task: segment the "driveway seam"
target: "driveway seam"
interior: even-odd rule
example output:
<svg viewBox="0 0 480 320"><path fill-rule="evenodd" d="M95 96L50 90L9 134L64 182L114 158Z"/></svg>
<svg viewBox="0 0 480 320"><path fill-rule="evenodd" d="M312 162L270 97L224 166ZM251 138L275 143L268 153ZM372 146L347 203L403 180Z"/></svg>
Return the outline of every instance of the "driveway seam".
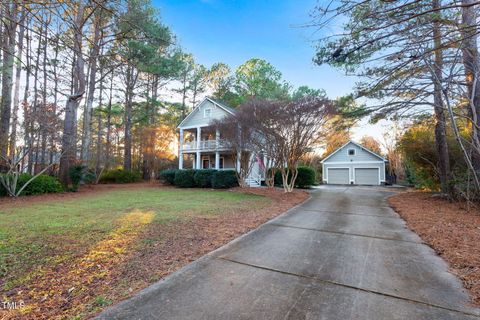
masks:
<svg viewBox="0 0 480 320"><path fill-rule="evenodd" d="M324 210L306 209L301 209L304 211L314 212L325 213L341 214L352 215L363 216L376 217L401 220L404 220L399 217L386 216L382 215L361 214L360 214L349 212L344 212L334 211Z"/></svg>
<svg viewBox="0 0 480 320"><path fill-rule="evenodd" d="M473 313L464 311L426 302L415 300L377 291L372 290L354 286L334 281L322 279L306 275L303 275L271 268L256 265L244 262L234 260L224 257L218 257L218 259L233 263L268 271L298 277L316 281L317 282L327 283L333 285L339 286L364 292L383 296L391 298L396 299L427 306L429 307L441 309L448 311L462 314L475 317L480 319L480 315Z"/></svg>
<svg viewBox="0 0 480 320"><path fill-rule="evenodd" d="M268 224L280 227L299 229L320 232L337 234L344 235L348 235L362 237L375 239L391 241L397 241L410 243L420 245L424 245L424 243L422 242L418 242L407 240L389 238L365 235L358 234L345 232L328 230L322 229L310 228L286 225L272 222Z"/></svg>

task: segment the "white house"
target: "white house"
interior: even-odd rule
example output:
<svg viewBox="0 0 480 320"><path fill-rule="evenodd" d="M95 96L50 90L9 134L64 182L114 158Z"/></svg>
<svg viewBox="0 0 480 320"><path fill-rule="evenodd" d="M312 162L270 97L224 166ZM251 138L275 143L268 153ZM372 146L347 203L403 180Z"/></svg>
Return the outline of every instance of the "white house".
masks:
<svg viewBox="0 0 480 320"><path fill-rule="evenodd" d="M385 183L385 167L386 159L352 140L340 147L322 161L323 182L327 184L336 184L375 185L380 185Z"/></svg>
<svg viewBox="0 0 480 320"><path fill-rule="evenodd" d="M189 163L188 168L199 169L236 170L241 166L238 160L235 164L233 155L222 139L222 134L211 125L212 120L216 120L235 113L235 109L229 107L211 98L207 97L194 108L177 127L179 130L179 151L178 155L179 163L179 169L185 169L187 161ZM262 160L251 154L251 161L254 161L253 168L247 182L251 187L259 186L264 179L265 173L263 169Z"/></svg>

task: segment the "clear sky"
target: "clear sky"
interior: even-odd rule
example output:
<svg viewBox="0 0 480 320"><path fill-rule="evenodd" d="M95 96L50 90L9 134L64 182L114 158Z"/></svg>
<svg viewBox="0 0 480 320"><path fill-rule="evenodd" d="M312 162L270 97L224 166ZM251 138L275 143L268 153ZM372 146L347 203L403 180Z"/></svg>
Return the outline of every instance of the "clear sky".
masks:
<svg viewBox="0 0 480 320"><path fill-rule="evenodd" d="M314 49L315 29L303 27L310 22L310 14L318 0L158 0L152 0L159 9L164 23L169 26L176 35L182 48L196 57L197 62L209 67L216 62L225 62L234 69L250 58L258 58L265 59L281 71L285 80L295 86L305 85L326 90L329 97L333 98L350 93L355 82L354 78L346 76L339 71L328 66L317 66L313 64ZM356 139L367 133L378 137L378 130L370 125L355 129Z"/></svg>

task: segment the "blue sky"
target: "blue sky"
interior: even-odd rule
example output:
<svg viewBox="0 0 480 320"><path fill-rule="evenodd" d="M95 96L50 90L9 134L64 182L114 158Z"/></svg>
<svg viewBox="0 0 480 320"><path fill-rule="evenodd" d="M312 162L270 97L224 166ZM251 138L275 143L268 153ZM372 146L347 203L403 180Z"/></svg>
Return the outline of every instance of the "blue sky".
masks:
<svg viewBox="0 0 480 320"><path fill-rule="evenodd" d="M197 62L209 67L216 62L224 62L234 69L250 58L260 58L268 61L282 72L284 79L296 87L304 85L325 90L330 98L334 98L351 93L355 80L328 66L315 66L312 61L315 52L314 41L319 34L315 34L315 29L302 27L310 22L310 14L318 0L167 0L153 0L154 5L160 9L162 19L176 35L182 48L196 57ZM386 125L371 125L365 120L353 130L354 138L358 140L364 135L371 135L380 140Z"/></svg>
<svg viewBox="0 0 480 320"><path fill-rule="evenodd" d="M312 87L325 89L331 98L350 93L355 80L345 76L340 72L327 66L318 67L311 62L315 52L313 47L314 29L301 27L310 21L309 14L316 4L316 0L284 0L280 1L268 0L253 0L249 1L229 0L154 0L154 5L160 9L163 21L169 26L177 36L181 45L185 51L193 53L199 63L209 66L216 62L224 62L234 68L251 58L261 58L267 60L282 72L285 80L297 87L304 84Z"/></svg>

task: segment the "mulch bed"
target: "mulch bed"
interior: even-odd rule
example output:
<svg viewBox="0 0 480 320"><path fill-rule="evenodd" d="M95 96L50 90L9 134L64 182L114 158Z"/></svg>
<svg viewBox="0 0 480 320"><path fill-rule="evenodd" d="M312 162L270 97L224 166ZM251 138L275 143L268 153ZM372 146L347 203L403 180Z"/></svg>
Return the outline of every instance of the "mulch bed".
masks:
<svg viewBox="0 0 480 320"><path fill-rule="evenodd" d="M196 217L190 220L148 227L137 234L125 235L125 239L135 239L130 248L129 252L116 254L109 252L112 256L108 263L96 264L95 257L79 263L62 263L53 270L49 270L35 281L35 293L49 293L43 301L26 301L26 305L34 305L34 309L28 310L28 315L22 315L16 312L0 313L0 319L63 319L78 316L83 319L91 317L98 313L108 305L121 301L207 253L214 250L307 199L309 194L299 190L287 195L281 189L248 188L242 189L238 188L224 192L242 192L261 195L272 199L271 204L261 208L253 208L211 217ZM81 278L75 277L79 269L85 274L100 275L100 276ZM24 288L25 292L32 292L30 288ZM81 192L74 196L83 196ZM40 196L36 201L43 201ZM89 193L88 189L83 194Z"/></svg>
<svg viewBox="0 0 480 320"><path fill-rule="evenodd" d="M443 258L449 263L451 271L461 279L465 287L470 291L473 304L480 307L480 208L469 207L464 203L452 202L429 193L421 192L408 192L399 194L389 198L389 203L402 218L406 220L408 227L415 232Z"/></svg>

